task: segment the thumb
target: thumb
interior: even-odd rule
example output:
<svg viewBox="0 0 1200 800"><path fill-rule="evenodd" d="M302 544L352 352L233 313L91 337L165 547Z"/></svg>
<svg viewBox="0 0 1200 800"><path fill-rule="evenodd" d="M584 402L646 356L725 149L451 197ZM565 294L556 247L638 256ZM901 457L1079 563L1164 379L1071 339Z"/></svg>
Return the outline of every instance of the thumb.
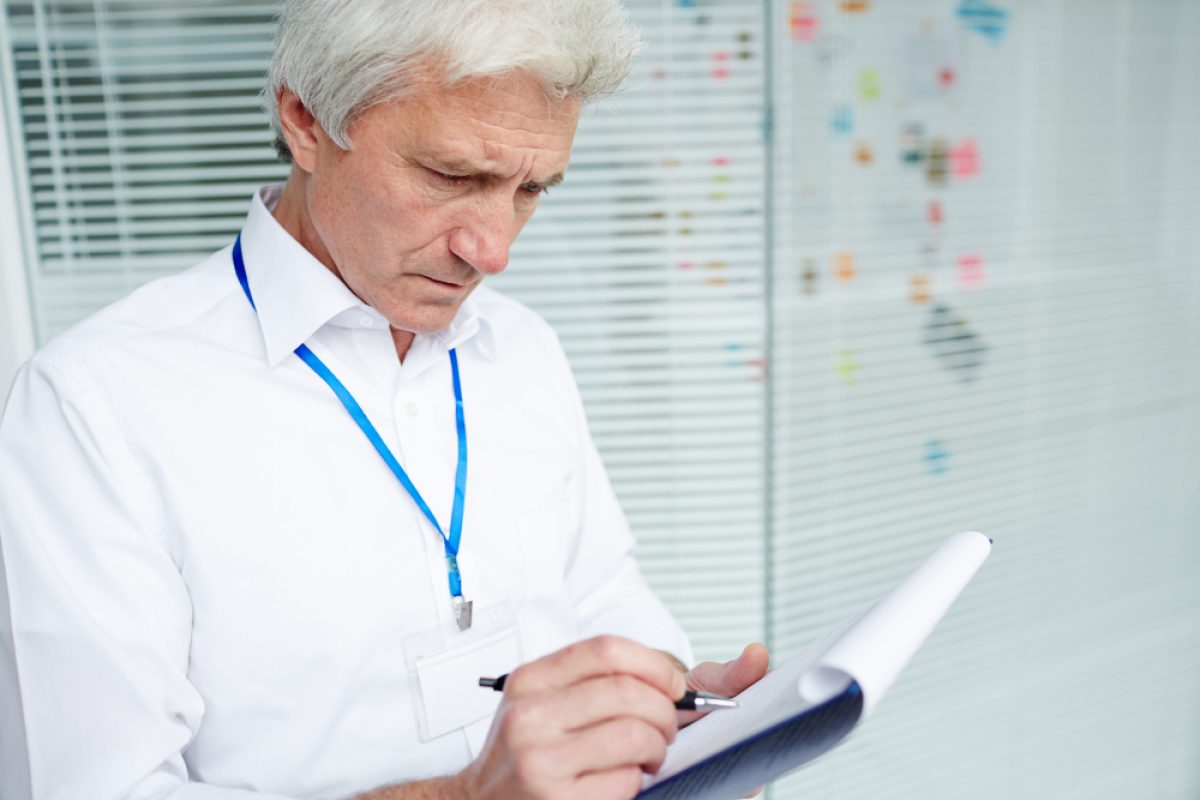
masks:
<svg viewBox="0 0 1200 800"><path fill-rule="evenodd" d="M688 688L694 691L701 691L727 696L736 695L762 678L767 671L769 663L769 655L766 647L758 642L747 646L736 659L724 663L702 662L686 674Z"/></svg>

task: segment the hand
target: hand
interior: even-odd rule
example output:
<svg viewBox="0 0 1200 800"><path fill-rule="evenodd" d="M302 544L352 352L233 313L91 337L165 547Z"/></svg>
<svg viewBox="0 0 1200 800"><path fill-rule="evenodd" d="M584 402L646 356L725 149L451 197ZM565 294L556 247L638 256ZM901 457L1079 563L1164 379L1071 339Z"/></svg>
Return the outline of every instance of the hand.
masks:
<svg viewBox="0 0 1200 800"><path fill-rule="evenodd" d="M738 694L761 679L766 674L769 664L769 655L766 647L758 642L746 646L740 656L733 660L724 663L702 662L686 673L687 690L707 692L728 697ZM704 716L704 712L678 712L679 727L683 727ZM709 713L737 713L717 710Z"/></svg>
<svg viewBox="0 0 1200 800"><path fill-rule="evenodd" d="M685 692L685 676L661 653L619 637L599 637L573 645L515 670L506 679L504 695L480 756L457 776L462 796L484 800L631 798L641 789L642 773L658 770L678 729L674 702Z"/></svg>
<svg viewBox="0 0 1200 800"><path fill-rule="evenodd" d="M702 691L728 697L738 694L761 679L767 672L769 665L769 654L765 645L753 643L746 646L738 658L724 663L702 662L686 673L687 689L694 691ZM679 727L687 726L705 714L701 712L681 712L677 712ZM749 798L756 797L764 787L759 787L743 797ZM709 712L712 713L737 713L737 710Z"/></svg>

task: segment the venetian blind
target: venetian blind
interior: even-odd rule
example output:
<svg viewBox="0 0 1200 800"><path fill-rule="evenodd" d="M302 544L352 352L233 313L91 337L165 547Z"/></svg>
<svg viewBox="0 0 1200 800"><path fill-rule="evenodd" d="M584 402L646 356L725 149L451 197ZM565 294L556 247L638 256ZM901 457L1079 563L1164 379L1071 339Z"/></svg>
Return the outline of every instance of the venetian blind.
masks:
<svg viewBox="0 0 1200 800"><path fill-rule="evenodd" d="M992 557L867 725L840 752L776 786L776 797L985 798L1182 798L1200 794L1195 767L1200 728L1185 718L1200 697L1200 463L1200 61L1195 46L1200 7L1189 1L1020 2L909 0L902 2L776 2L771 20L776 134L774 142L772 387L773 433L772 641L786 652L865 604L945 535L967 527L987 531L996 541Z"/></svg>

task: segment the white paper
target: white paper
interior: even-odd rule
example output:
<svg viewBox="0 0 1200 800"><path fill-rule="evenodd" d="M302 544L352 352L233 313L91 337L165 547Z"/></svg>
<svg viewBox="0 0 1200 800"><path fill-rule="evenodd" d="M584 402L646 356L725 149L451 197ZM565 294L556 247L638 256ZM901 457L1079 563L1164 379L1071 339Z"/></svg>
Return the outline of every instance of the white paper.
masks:
<svg viewBox="0 0 1200 800"><path fill-rule="evenodd" d="M974 575L990 551L991 541L979 532L965 532L951 536L894 590L866 612L818 658L813 668L804 673L799 682L800 694L809 702L815 704L834 696L853 679L861 686L864 699L864 716L872 710Z"/></svg>
<svg viewBox="0 0 1200 800"><path fill-rule="evenodd" d="M680 732L659 772L645 779L643 789L648 789L735 744L841 694L855 680L863 692L863 717L875 706L990 553L990 540L979 532L966 532L952 535L893 591L862 613L819 639L798 655L787 660L737 697L740 708L712 712Z"/></svg>

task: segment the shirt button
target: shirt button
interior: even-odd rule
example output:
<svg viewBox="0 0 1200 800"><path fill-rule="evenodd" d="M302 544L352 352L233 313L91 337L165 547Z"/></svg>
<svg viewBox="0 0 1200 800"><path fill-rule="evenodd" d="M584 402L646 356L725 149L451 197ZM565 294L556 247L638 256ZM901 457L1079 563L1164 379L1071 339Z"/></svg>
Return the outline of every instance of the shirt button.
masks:
<svg viewBox="0 0 1200 800"><path fill-rule="evenodd" d="M418 406L414 403L410 402L405 407L408 414L413 417L417 416L419 412Z"/></svg>
<svg viewBox="0 0 1200 800"><path fill-rule="evenodd" d="M364 315L360 319L360 325L364 328L369 328L374 327L374 321L370 316Z"/></svg>

